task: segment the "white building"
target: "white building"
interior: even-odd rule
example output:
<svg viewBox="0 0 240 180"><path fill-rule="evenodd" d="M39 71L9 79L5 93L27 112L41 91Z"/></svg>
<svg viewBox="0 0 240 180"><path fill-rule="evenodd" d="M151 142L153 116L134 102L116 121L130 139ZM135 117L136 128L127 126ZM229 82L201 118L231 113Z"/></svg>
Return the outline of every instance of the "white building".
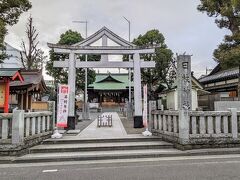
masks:
<svg viewBox="0 0 240 180"><path fill-rule="evenodd" d="M7 43L5 42L4 44L6 48L5 54L6 53L8 55L8 59L7 57L3 62L4 63L0 63L0 68L20 68L24 67L22 65L20 52L21 52L20 50L13 47Z"/></svg>
<svg viewBox="0 0 240 180"><path fill-rule="evenodd" d="M178 93L177 89L176 82L175 82L172 89L168 89L164 91L160 94L160 97L164 100L166 100L166 107L164 108L171 110L178 110ZM192 76L192 110L196 110L198 107L198 96L199 94L204 92L205 93L209 93L205 91L204 91L202 86L197 79Z"/></svg>

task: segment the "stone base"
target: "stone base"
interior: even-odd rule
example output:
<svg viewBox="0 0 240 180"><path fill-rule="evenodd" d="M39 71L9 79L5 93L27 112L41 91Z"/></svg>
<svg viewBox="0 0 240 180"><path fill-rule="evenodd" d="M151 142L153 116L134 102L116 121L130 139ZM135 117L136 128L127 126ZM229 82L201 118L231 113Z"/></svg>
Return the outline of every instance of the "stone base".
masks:
<svg viewBox="0 0 240 180"><path fill-rule="evenodd" d="M142 116L134 116L134 128L143 128L144 127L143 124L143 120Z"/></svg>
<svg viewBox="0 0 240 180"><path fill-rule="evenodd" d="M79 134L81 132L80 129L75 129L77 130L69 130L68 129L67 134Z"/></svg>
<svg viewBox="0 0 240 180"><path fill-rule="evenodd" d="M42 141L51 137L52 133L52 131L48 132L45 132L40 134L27 137L25 137L24 141L20 144L15 144L15 145L10 142L6 144L2 143L0 143L0 164L2 163L1 158L1 156L18 156L26 154L30 153L29 152L29 148L30 148L41 143Z"/></svg>
<svg viewBox="0 0 240 180"><path fill-rule="evenodd" d="M68 116L67 128L63 128L66 130L75 130L75 123L76 119L75 116Z"/></svg>

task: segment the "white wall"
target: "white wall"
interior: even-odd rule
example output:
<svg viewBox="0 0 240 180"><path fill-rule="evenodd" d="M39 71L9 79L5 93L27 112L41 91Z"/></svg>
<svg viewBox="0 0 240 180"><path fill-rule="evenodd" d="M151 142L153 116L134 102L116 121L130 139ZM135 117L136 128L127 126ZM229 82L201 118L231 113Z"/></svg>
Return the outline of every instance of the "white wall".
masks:
<svg viewBox="0 0 240 180"><path fill-rule="evenodd" d="M3 63L0 64L0 68L22 68L21 58L20 54L20 50L16 49L9 45L10 44L5 43L6 49L6 53L9 57L4 60Z"/></svg>
<svg viewBox="0 0 240 180"><path fill-rule="evenodd" d="M198 101L197 94L197 90L193 89L192 90L192 110L196 110L197 107L198 109Z"/></svg>
<svg viewBox="0 0 240 180"><path fill-rule="evenodd" d="M167 109L177 110L176 109L177 105L176 107L177 102L176 104L176 98L175 97L176 91L170 91L172 92L168 92L167 95Z"/></svg>
<svg viewBox="0 0 240 180"><path fill-rule="evenodd" d="M178 95L177 91L170 91L172 92L168 92L167 95L167 109L176 110L178 110ZM192 110L196 110L196 109L198 106L197 91L198 90L192 89Z"/></svg>

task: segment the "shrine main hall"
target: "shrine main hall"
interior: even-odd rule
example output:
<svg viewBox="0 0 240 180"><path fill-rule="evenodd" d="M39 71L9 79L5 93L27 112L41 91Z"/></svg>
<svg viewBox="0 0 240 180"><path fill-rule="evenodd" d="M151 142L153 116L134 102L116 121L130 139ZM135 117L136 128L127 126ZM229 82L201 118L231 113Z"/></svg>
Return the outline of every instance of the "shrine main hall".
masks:
<svg viewBox="0 0 240 180"><path fill-rule="evenodd" d="M127 73L103 73L99 74L96 74L95 82L89 85L88 88L88 96L89 102L99 103L102 105L117 105L121 103L125 103L128 100L129 96L129 78ZM133 95L133 82L131 82L131 91Z"/></svg>

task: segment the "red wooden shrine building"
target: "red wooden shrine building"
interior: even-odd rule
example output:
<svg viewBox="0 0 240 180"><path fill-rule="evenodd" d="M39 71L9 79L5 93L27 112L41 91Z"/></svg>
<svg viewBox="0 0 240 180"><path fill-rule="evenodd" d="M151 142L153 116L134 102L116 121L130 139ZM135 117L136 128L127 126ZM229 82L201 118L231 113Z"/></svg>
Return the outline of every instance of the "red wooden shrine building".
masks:
<svg viewBox="0 0 240 180"><path fill-rule="evenodd" d="M10 82L14 81L18 81L23 82L24 80L21 74L20 73L19 69L15 69L7 68L9 69L1 68L0 71L0 112L8 113L9 111L9 104L10 86Z"/></svg>

